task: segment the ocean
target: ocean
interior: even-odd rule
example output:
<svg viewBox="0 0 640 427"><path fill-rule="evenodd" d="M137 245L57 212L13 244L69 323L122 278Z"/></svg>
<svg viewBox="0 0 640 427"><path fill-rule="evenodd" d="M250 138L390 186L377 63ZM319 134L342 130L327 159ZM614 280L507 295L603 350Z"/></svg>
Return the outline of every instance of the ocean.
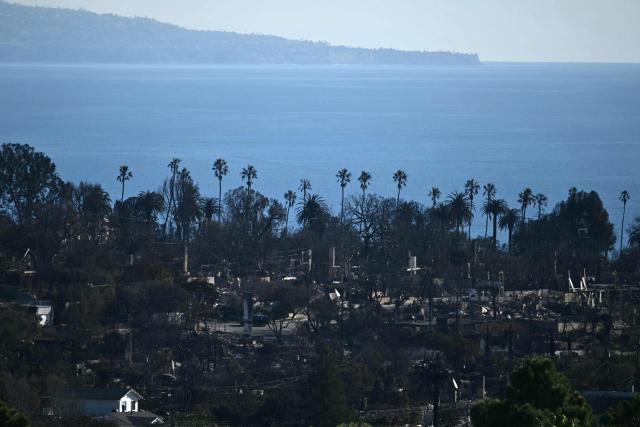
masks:
<svg viewBox="0 0 640 427"><path fill-rule="evenodd" d="M453 67L233 66L38 65L0 64L0 142L27 143L48 154L55 162L64 180L100 182L115 199L119 199L118 166L127 163L135 176L127 184L126 195L158 188L169 172L166 164L176 156L192 173L204 194L217 195L217 182L210 167L219 156L229 161L230 175L222 182L225 190L241 185L240 169L250 163L259 170L255 188L266 195L283 199L284 191L297 189L300 178L307 178L335 212L339 212L340 190L334 174L346 166L354 175L346 194L359 193L356 177L362 169L373 175L370 191L395 198L394 170L405 169L409 180L401 196L430 204L427 191L437 185L445 196L455 190L461 191L467 178L496 183L499 196L516 208L518 192L527 186L550 197L547 211L567 196L569 187L599 191L618 233L622 209L617 195L626 188L632 195L627 207L627 225L640 211L640 65L606 64L509 64L487 63L477 66ZM484 223L478 210L472 234L484 234Z"/></svg>

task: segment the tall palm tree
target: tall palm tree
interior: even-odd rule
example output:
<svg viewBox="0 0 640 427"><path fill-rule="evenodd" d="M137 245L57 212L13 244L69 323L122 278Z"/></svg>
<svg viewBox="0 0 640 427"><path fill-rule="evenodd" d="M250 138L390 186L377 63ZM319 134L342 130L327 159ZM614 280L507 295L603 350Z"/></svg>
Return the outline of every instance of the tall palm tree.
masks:
<svg viewBox="0 0 640 427"><path fill-rule="evenodd" d="M176 224L179 224L185 246L189 241L191 225L202 217L202 198L197 184L195 184L188 170L184 167L178 177L176 185L176 209L175 213L176 219Z"/></svg>
<svg viewBox="0 0 640 427"><path fill-rule="evenodd" d="M286 202L287 209L286 214L286 226L285 230L289 231L288 230L288 226L290 209L295 205L295 203L297 196L296 192L292 190L288 190L284 195Z"/></svg>
<svg viewBox="0 0 640 427"><path fill-rule="evenodd" d="M507 207L501 215L499 221L499 226L501 230L508 229L508 242L509 252L511 252L512 246L512 239L513 231L518 222L520 218L520 213L518 209L508 209Z"/></svg>
<svg viewBox="0 0 640 427"><path fill-rule="evenodd" d="M518 201L521 207L522 228L523 232L526 224L526 211L528 207L533 204L534 200L534 194L532 190L527 186L523 191L519 193Z"/></svg>
<svg viewBox="0 0 640 427"><path fill-rule="evenodd" d="M450 194L446 204L450 213L455 221L456 230L457 234L460 230L460 228L472 215L470 208L469 202L466 195L463 193L457 191Z"/></svg>
<svg viewBox="0 0 640 427"><path fill-rule="evenodd" d="M303 198L302 203L304 204L306 201L308 192L312 189L312 185L309 179L304 178L300 180L299 190L303 193Z"/></svg>
<svg viewBox="0 0 640 427"><path fill-rule="evenodd" d="M435 187L432 187L428 194L432 202L432 207L435 208L437 204L437 202L441 195L441 192L439 188L434 186Z"/></svg>
<svg viewBox="0 0 640 427"><path fill-rule="evenodd" d="M495 185L492 183L488 183L483 186L483 194L486 198L485 205L489 205L488 204L496 195L497 190ZM488 214L486 215L485 234L485 238L487 237L488 229L489 217L491 216Z"/></svg>
<svg viewBox="0 0 640 427"><path fill-rule="evenodd" d="M339 170L336 176L341 188L341 223L344 219L344 190L345 188L351 180L351 173L345 168Z"/></svg>
<svg viewBox="0 0 640 427"><path fill-rule="evenodd" d="M366 197L366 191L368 188L372 179L372 175L367 171L362 170L359 176L358 180L360 184L360 188L362 191L362 206L364 211ZM359 232L362 233L362 222L359 222Z"/></svg>
<svg viewBox="0 0 640 427"><path fill-rule="evenodd" d="M253 165L249 165L241 170L241 179L246 182L248 196L250 196L251 191L254 180L258 179L257 175L257 171L256 169Z"/></svg>
<svg viewBox="0 0 640 427"><path fill-rule="evenodd" d="M360 187L363 193L363 204L366 194L366 190L367 190L371 180L372 180L372 175L368 172L363 170L358 178L358 180L360 183Z"/></svg>
<svg viewBox="0 0 640 427"><path fill-rule="evenodd" d="M492 198L484 203L482 210L483 214L487 215L492 217L493 223L493 235L492 237L494 250L497 246L497 233L498 217L504 212L507 207L505 200Z"/></svg>
<svg viewBox="0 0 640 427"><path fill-rule="evenodd" d="M121 165L119 169L119 174L117 177L117 181L121 182L122 184L122 188L121 201L125 200L124 199L124 194L125 182L129 180L134 176L127 165Z"/></svg>
<svg viewBox="0 0 640 427"><path fill-rule="evenodd" d="M175 208L175 194L176 180L178 173L181 160L177 158L173 158L168 165L167 165L171 172L171 176L169 184L169 201L166 207L166 214L164 223L163 228L163 235L166 234L166 230L170 219L173 212Z"/></svg>
<svg viewBox="0 0 640 427"><path fill-rule="evenodd" d="M548 199L546 195L542 193L539 193L534 196L534 200L533 204L538 207L538 220L540 220L545 206L547 205Z"/></svg>
<svg viewBox="0 0 640 427"><path fill-rule="evenodd" d="M407 183L407 179L408 177L405 171L403 170L398 170L393 174L393 179L396 184L397 188L397 205L399 205L400 197L400 193L401 189L405 187Z"/></svg>
<svg viewBox="0 0 640 427"><path fill-rule="evenodd" d="M229 170L226 160L222 159L223 158L219 158L213 163L213 168L215 176L218 180L219 185L218 210L218 222L221 222L221 218L222 202L221 198L222 194L222 181L224 177L228 174Z"/></svg>
<svg viewBox="0 0 640 427"><path fill-rule="evenodd" d="M624 223L626 211L626 205L628 201L630 198L630 193L626 190L625 190L620 193L619 200L622 201L623 205L623 212L621 225L620 242L620 252L622 252L623 245L624 231Z"/></svg>
<svg viewBox="0 0 640 427"><path fill-rule="evenodd" d="M466 181L465 186L465 193L469 201L470 208L471 214L469 218L469 232L468 237L471 241L471 229L473 217L474 209L474 197L478 194L480 187L477 181L473 178Z"/></svg>
<svg viewBox="0 0 640 427"><path fill-rule="evenodd" d="M247 191L246 200L245 219L244 217L245 225L247 220L251 217L249 213L252 197L252 188L253 182L257 177L257 170L253 165L249 165L241 170L241 180L246 181Z"/></svg>

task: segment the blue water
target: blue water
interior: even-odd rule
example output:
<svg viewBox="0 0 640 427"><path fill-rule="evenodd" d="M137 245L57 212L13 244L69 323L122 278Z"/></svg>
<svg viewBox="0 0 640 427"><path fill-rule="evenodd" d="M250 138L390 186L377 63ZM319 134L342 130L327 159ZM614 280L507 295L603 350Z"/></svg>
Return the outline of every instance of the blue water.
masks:
<svg viewBox="0 0 640 427"><path fill-rule="evenodd" d="M280 199L286 190L297 188L299 178L306 177L336 212L339 208L339 190L334 173L343 166L355 172L368 169L374 177L371 190L383 195L394 196L393 170L405 168L410 179L402 195L427 202L427 189L438 185L445 194L460 189L469 177L496 183L499 196L515 205L518 192L527 185L550 196L550 207L565 196L570 186L598 191L618 228L622 205L616 198L623 188L632 192L628 218L640 213L640 65L485 64L478 67L452 68L256 67L57 66L0 65L0 141L31 144L53 157L64 179L100 182L117 198L119 194L116 177L119 164L127 163L135 174L126 191L130 196L144 189L156 189L168 172L166 165L172 157L180 157L206 193L218 193L211 166L217 156L228 159L232 172L223 184L227 188L240 185L239 170L250 162L258 169L257 190ZM485 232L478 219L474 233ZM358 192L355 181L347 191Z"/></svg>

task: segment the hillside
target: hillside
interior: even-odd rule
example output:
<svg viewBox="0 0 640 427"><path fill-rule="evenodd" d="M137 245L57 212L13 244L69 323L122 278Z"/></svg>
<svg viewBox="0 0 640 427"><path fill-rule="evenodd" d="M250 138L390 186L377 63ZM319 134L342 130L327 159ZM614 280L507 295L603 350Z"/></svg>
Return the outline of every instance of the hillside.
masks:
<svg viewBox="0 0 640 427"><path fill-rule="evenodd" d="M395 64L418 65L449 65L478 64L478 55L441 52L400 51L391 49L368 49L333 46L325 43L289 40L281 37L217 31L195 31L145 18L128 18L112 15L101 15L85 11L23 6L0 1L0 62L101 63L181 63L310 64L357 64L374 65Z"/></svg>

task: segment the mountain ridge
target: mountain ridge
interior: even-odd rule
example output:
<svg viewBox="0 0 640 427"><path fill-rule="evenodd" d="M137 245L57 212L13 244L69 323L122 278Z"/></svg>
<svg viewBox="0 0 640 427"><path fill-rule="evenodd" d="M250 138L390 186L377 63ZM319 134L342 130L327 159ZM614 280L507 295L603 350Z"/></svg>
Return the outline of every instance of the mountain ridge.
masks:
<svg viewBox="0 0 640 427"><path fill-rule="evenodd" d="M480 63L477 55L451 52L404 51L386 48L374 49L331 45L325 42L294 40L272 35L245 34L232 32L188 29L172 24L141 17L126 17L110 14L101 14L80 10L17 5L0 0L0 62L91 63L179 63L206 64L329 64L394 65L472 65Z"/></svg>

